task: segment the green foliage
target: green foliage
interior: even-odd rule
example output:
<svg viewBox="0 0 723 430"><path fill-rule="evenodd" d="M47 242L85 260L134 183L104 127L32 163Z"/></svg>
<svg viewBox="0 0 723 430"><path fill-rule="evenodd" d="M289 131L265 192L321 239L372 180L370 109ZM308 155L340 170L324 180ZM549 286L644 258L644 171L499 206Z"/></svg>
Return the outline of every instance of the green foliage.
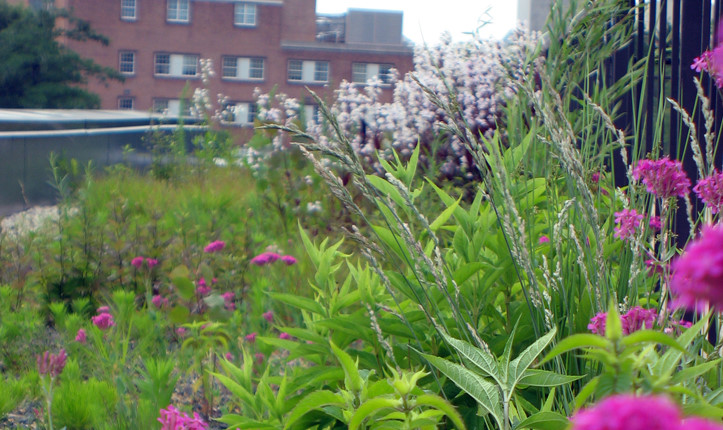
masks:
<svg viewBox="0 0 723 430"><path fill-rule="evenodd" d="M64 428L78 430L99 428L108 421L110 409L116 402L116 390L110 383L92 378L86 381L65 381L59 385L54 394L53 407L53 419L58 428Z"/></svg>
<svg viewBox="0 0 723 430"><path fill-rule="evenodd" d="M22 380L13 379L6 376L0 376L0 383L3 388L0 392L0 419L3 419L7 414L15 409L26 396L28 391L27 384Z"/></svg>
<svg viewBox="0 0 723 430"><path fill-rule="evenodd" d="M170 358L149 358L144 361L145 370L140 371L140 377L136 381L136 385L140 393L140 399L148 401L155 411L166 408L170 403L179 375L174 375L175 361Z"/></svg>
<svg viewBox="0 0 723 430"><path fill-rule="evenodd" d="M0 4L0 58L4 59L0 72L0 107L7 108L97 108L100 103L99 97L80 87L90 77L102 80L113 79L122 80L122 76L114 69L100 66L91 60L83 58L60 43L57 39L62 36L75 40L88 40L108 44L108 40L93 31L87 22L76 19L66 11L45 8L35 11L19 6L11 6L4 0ZM68 23L67 28L56 26L56 21L63 17Z"/></svg>

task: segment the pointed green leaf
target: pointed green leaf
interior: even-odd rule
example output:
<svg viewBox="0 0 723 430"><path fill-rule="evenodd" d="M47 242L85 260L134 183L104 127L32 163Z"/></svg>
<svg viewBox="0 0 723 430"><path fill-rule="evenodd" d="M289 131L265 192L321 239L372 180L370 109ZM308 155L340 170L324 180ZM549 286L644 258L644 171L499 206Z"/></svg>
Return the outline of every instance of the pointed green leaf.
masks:
<svg viewBox="0 0 723 430"><path fill-rule="evenodd" d="M553 387L569 383L584 377L585 376L572 376L564 375L549 371L533 369L526 370L516 385L526 386Z"/></svg>
<svg viewBox="0 0 723 430"><path fill-rule="evenodd" d="M313 299L293 294L283 293L270 293L270 296L274 299L306 311L319 315L326 316L325 310L323 306Z"/></svg>
<svg viewBox="0 0 723 430"><path fill-rule="evenodd" d="M532 415L526 419L520 422L515 426L515 430L522 429L560 430L566 429L569 424L569 420L565 416L555 412L539 412Z"/></svg>
<svg viewBox="0 0 723 430"><path fill-rule="evenodd" d="M418 396L414 399L414 403L418 406L426 406L434 408L440 411L450 418L450 419L458 429L465 429L465 426L461 416L454 407L454 406L439 396L430 394L424 394Z"/></svg>
<svg viewBox="0 0 723 430"><path fill-rule="evenodd" d="M349 422L348 427L351 430L356 430L363 422L367 418L385 409L394 409L402 405L402 400L400 399L378 397L380 398L373 398L366 401L357 408Z"/></svg>
<svg viewBox="0 0 723 430"><path fill-rule="evenodd" d="M695 379L709 371L716 368L719 365L720 359L717 359L712 361L707 362L694 366L685 368L681 370L676 371L671 382L673 384L688 382L695 382Z"/></svg>
<svg viewBox="0 0 723 430"><path fill-rule="evenodd" d="M519 354L517 358L510 363L507 380L509 389L512 390L519 380L523 377L523 373L531 366L533 362L542 352L552 340L556 333L556 328L554 328L549 332L540 338Z"/></svg>
<svg viewBox="0 0 723 430"><path fill-rule="evenodd" d="M665 345L685 353L685 349L681 346L671 337L661 332L652 330L639 330L624 337L621 341L622 345L626 346L630 346L642 343L652 343Z"/></svg>
<svg viewBox="0 0 723 430"><path fill-rule="evenodd" d="M456 339L442 332L441 334L445 341L457 351L460 355L479 368L483 372L494 379L498 384L502 385L504 382L500 373L497 360L493 355L474 346L464 341Z"/></svg>
<svg viewBox="0 0 723 430"><path fill-rule="evenodd" d="M299 402L290 413L286 419L284 428L287 429L294 423L308 413L314 410L323 410L323 407L332 405L341 406L345 404L344 398L340 395L327 390L320 390L318 391L313 391L302 399Z"/></svg>
<svg viewBox="0 0 723 430"><path fill-rule="evenodd" d="M430 228L432 231L436 231L446 223L453 214L457 208L462 198L461 195L454 203L454 204L449 206L430 224Z"/></svg>
<svg viewBox="0 0 723 430"><path fill-rule="evenodd" d="M622 338L622 322L620 316L618 312L616 303L611 301L608 310L606 317L605 336L608 339L614 342Z"/></svg>
<svg viewBox="0 0 723 430"><path fill-rule="evenodd" d="M612 343L608 339L598 335L582 333L584 334L576 334L565 338L558 342L550 351L541 362L540 364L544 363L561 354L574 349L590 347L593 348L598 348L607 350L612 348Z"/></svg>
<svg viewBox="0 0 723 430"><path fill-rule="evenodd" d="M346 389L354 393L358 393L361 392L363 381L361 377L357 366L357 362L354 361L350 355L338 347L332 342L330 340L330 345L333 352L339 361L345 373L345 383Z"/></svg>
<svg viewBox="0 0 723 430"><path fill-rule="evenodd" d="M463 283L473 275L485 267L485 264L480 262L471 262L463 265L456 270L453 275L453 278L457 284L457 285L461 285ZM487 274L484 275L487 276Z"/></svg>
<svg viewBox="0 0 723 430"><path fill-rule="evenodd" d="M426 354L422 354L428 361L456 384L460 388L476 400L480 406L494 418L499 428L503 428L503 424L505 419L502 409L502 401L500 398L498 386L486 380L468 369L444 359L434 356Z"/></svg>

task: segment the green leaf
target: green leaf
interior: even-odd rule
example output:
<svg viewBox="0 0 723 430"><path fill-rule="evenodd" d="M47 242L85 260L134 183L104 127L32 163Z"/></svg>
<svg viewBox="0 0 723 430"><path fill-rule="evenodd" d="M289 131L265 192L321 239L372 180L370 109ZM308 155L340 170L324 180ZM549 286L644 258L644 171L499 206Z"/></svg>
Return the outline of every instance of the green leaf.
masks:
<svg viewBox="0 0 723 430"><path fill-rule="evenodd" d="M305 310L318 315L326 316L326 312L323 306L313 299L292 294L284 293L270 293L270 296L274 299L303 310Z"/></svg>
<svg viewBox="0 0 723 430"><path fill-rule="evenodd" d="M587 384L585 384L575 398L575 409L581 408L594 393L597 389L597 384L598 386L600 380L600 376L597 376L589 381Z"/></svg>
<svg viewBox="0 0 723 430"><path fill-rule="evenodd" d="M606 317L606 322L605 337L610 340L614 342L622 338L622 322L620 316L618 312L616 303L611 301L608 310Z"/></svg>
<svg viewBox="0 0 723 430"><path fill-rule="evenodd" d="M185 307L180 305L172 308L169 312L169 320L174 324L181 324L187 322L190 311Z"/></svg>
<svg viewBox="0 0 723 430"><path fill-rule="evenodd" d="M332 405L341 406L345 404L344 398L340 395L327 390L319 390L310 393L302 399L299 402L289 414L286 419L284 428L287 429L295 422L311 411L316 410L323 410L323 407Z"/></svg>
<svg viewBox="0 0 723 430"><path fill-rule="evenodd" d="M472 262L463 265L454 272L453 277L454 281L459 285L463 283L473 275L485 267L485 264L480 262Z"/></svg>
<svg viewBox="0 0 723 430"><path fill-rule="evenodd" d="M529 428L533 429L552 430L565 430L569 424L567 417L555 412L539 412L532 415L526 419L520 422L515 426L515 430Z"/></svg>
<svg viewBox="0 0 723 430"><path fill-rule="evenodd" d="M577 334L564 338L556 344L539 364L542 364L561 354L574 349L590 347L592 348L611 349L612 345L611 341L604 337L598 335L582 333L584 334Z"/></svg>
<svg viewBox="0 0 723 430"><path fill-rule="evenodd" d="M273 425L235 414L227 414L215 420L227 424L228 428L244 430L246 429L269 430L277 430L278 426Z"/></svg>
<svg viewBox="0 0 723 430"><path fill-rule="evenodd" d="M464 341L456 339L442 332L441 334L445 341L457 351L460 355L479 368L483 372L494 379L501 386L504 382L500 373L498 363L495 357L489 353L478 348Z"/></svg>
<svg viewBox="0 0 723 430"><path fill-rule="evenodd" d="M333 352L339 361L345 373L345 388L353 393L359 393L362 389L363 381L359 373L357 362L354 361L350 355L338 347L330 340L330 345Z"/></svg>
<svg viewBox="0 0 723 430"><path fill-rule="evenodd" d="M687 382L695 382L695 379L718 366L720 359L717 359L712 361L706 362L699 365L694 366L685 368L681 370L676 371L671 381L672 384L675 384Z"/></svg>
<svg viewBox="0 0 723 430"><path fill-rule="evenodd" d="M454 203L454 204L449 206L430 224L430 228L432 231L436 231L447 222L459 205L460 200L461 201L462 197L460 196Z"/></svg>
<svg viewBox="0 0 723 430"><path fill-rule="evenodd" d="M534 369L528 369L519 380L516 385L526 386L549 387L557 386L569 383L584 377L585 376L572 376L560 374L554 372Z"/></svg>
<svg viewBox="0 0 723 430"><path fill-rule="evenodd" d="M385 409L394 409L402 405L402 399L386 398L380 397L370 399L361 404L356 410L349 421L348 428L351 430L356 430L363 422L367 418Z"/></svg>
<svg viewBox="0 0 723 430"><path fill-rule="evenodd" d="M510 391L512 391L514 387L523 376L523 373L530 367L533 362L542 352L552 340L556 333L556 328L553 327L553 329L545 335L540 338L532 344L521 353L510 364L507 373L507 380Z"/></svg>
<svg viewBox="0 0 723 430"><path fill-rule="evenodd" d="M496 422L499 428L503 428L503 424L506 419L502 410L502 400L500 399L498 386L486 380L468 369L444 359L434 356L426 354L422 354L428 361L456 384L460 388L476 400L483 409L492 415Z"/></svg>
<svg viewBox="0 0 723 430"><path fill-rule="evenodd" d="M179 295L185 300L190 301L194 297L195 293L195 288L193 283L186 277L175 277L170 279L171 281L178 291Z"/></svg>
<svg viewBox="0 0 723 430"><path fill-rule="evenodd" d="M625 346L630 346L642 343L649 343L662 344L683 352L686 350L681 346L671 337L661 332L652 330L639 330L626 336L621 340L621 344Z"/></svg>
<svg viewBox="0 0 723 430"><path fill-rule="evenodd" d="M235 396L241 401L249 407L253 407L255 403L254 395L245 388L235 381L228 377L224 375L218 373L208 372L212 375L222 384Z"/></svg>
<svg viewBox="0 0 723 430"><path fill-rule="evenodd" d="M427 406L439 410L449 417L458 429L465 429L465 426L461 416L454 407L454 406L439 396L430 394L424 394L418 396L414 399L414 403L418 406Z"/></svg>

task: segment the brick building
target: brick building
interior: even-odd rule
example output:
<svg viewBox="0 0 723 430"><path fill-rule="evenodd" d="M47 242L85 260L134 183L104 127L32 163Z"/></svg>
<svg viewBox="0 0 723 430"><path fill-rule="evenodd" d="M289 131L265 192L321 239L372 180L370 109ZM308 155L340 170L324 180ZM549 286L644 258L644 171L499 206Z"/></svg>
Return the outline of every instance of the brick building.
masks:
<svg viewBox="0 0 723 430"><path fill-rule="evenodd" d="M126 78L125 82L89 82L88 89L100 95L102 109L127 109L178 112L179 100L187 82L192 89L200 86L200 59L211 58L216 74L210 81L211 94L223 93L238 107L236 121L242 123L251 121L255 110L253 93L256 87L267 93L276 85L279 92L310 102L305 86L328 96L343 79L361 83L376 74L385 82L392 67L404 74L413 68L412 47L402 39L402 12L351 10L343 16L316 16L316 0L55 0L55 6L69 10L79 18L89 21L92 27L110 39L109 47L90 42L65 41L70 48L102 65L117 68ZM14 2L37 7L39 0L15 0ZM391 98L391 86L383 96Z"/></svg>

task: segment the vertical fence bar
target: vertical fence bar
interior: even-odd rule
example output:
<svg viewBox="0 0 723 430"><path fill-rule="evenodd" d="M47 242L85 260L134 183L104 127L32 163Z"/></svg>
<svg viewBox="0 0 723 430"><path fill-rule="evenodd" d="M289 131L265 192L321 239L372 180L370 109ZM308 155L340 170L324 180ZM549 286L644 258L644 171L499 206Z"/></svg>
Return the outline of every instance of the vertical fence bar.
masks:
<svg viewBox="0 0 723 430"><path fill-rule="evenodd" d="M680 36L681 14L681 0L673 0L671 35L671 88L669 97L675 100L680 100ZM671 143L677 141L679 137L680 123L680 115L671 109L670 120L670 138L665 142L663 150L665 154L671 154L675 149Z"/></svg>
<svg viewBox="0 0 723 430"><path fill-rule="evenodd" d="M662 131L666 130L666 117L665 113L669 107L665 99L666 95L668 58L666 55L668 27L668 0L660 0L660 18L658 24L657 40L658 42L658 61L657 65L658 79L658 85L656 89L657 98L656 100L658 104L663 103L663 108L661 112L662 118L658 118L657 124L660 124L660 138L663 145L665 144L665 133Z"/></svg>
<svg viewBox="0 0 723 430"><path fill-rule="evenodd" d="M657 8L656 7L656 1L650 1L648 4L649 9L648 22L648 40L647 53L648 57L647 78L645 94L646 99L645 130L645 146L642 153L652 150L653 145L653 126L655 107L654 103L655 73L656 69L655 64L655 36Z"/></svg>

